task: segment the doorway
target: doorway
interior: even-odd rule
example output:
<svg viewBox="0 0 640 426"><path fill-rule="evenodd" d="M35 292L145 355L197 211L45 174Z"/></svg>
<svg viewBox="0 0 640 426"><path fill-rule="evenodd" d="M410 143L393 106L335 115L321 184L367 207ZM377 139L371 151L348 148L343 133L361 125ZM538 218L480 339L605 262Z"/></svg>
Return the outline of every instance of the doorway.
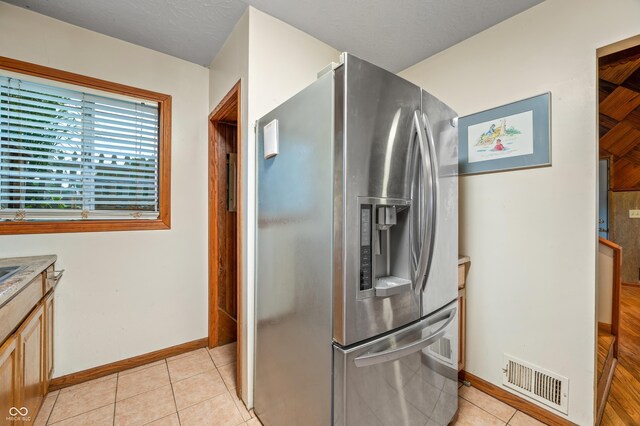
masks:
<svg viewBox="0 0 640 426"><path fill-rule="evenodd" d="M232 350L235 342L236 376L236 393L240 397L242 376L240 359L241 347L241 314L242 310L241 269L241 196L242 192L240 160L241 156L241 125L240 82L239 80L229 92L209 115L208 179L209 231L208 235L209 243L209 302L208 347L212 348L224 346Z"/></svg>
<svg viewBox="0 0 640 426"><path fill-rule="evenodd" d="M599 164L598 228L599 236L598 263L598 308L596 313L598 318L597 353L597 389L596 393L597 423L602 425L621 424L640 424L640 413L635 408L640 405L640 371L636 368L640 361L640 337L636 330L635 322L640 316L640 35L599 49L598 54Z"/></svg>

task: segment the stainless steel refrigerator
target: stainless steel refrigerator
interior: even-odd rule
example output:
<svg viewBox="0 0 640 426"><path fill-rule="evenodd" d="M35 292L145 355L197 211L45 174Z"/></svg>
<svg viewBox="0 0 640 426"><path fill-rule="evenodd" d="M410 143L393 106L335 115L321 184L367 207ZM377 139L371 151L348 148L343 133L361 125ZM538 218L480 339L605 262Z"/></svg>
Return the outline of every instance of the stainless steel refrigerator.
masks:
<svg viewBox="0 0 640 426"><path fill-rule="evenodd" d="M351 55L343 54L340 62L319 76L318 80L257 121L257 250L256 291L255 412L264 425L448 425L457 411L458 312L457 307L457 115L452 109L414 84Z"/></svg>

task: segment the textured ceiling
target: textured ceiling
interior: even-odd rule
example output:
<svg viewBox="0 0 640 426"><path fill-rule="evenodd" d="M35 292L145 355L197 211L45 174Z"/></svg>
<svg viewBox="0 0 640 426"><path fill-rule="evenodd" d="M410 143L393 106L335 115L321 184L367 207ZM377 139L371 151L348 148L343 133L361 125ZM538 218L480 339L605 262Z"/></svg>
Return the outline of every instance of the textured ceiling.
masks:
<svg viewBox="0 0 640 426"><path fill-rule="evenodd" d="M400 71L420 61L531 7L542 2L541 0L376 0L245 0L251 5L304 31L341 51L346 51L394 72Z"/></svg>
<svg viewBox="0 0 640 426"><path fill-rule="evenodd" d="M246 8L246 4L237 0L9 0L5 2L28 8L42 14L88 29L208 67Z"/></svg>
<svg viewBox="0 0 640 426"><path fill-rule="evenodd" d="M395 72L414 64L537 4L543 0L288 0L32 0L6 0L6 1L67 22L206 66L210 64L248 4L253 6L306 32L341 51L347 51Z"/></svg>

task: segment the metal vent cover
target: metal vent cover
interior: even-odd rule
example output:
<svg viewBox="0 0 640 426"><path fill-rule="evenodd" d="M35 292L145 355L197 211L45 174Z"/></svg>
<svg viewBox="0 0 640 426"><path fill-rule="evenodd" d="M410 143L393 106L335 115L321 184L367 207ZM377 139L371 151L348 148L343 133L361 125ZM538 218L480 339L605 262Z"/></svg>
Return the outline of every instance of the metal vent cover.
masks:
<svg viewBox="0 0 640 426"><path fill-rule="evenodd" d="M528 392L531 392L532 388L533 378L533 371L532 369L512 360L508 360L506 368L507 370L506 374L507 376L507 383L514 387L519 388Z"/></svg>
<svg viewBox="0 0 640 426"><path fill-rule="evenodd" d="M561 412L568 415L568 378L559 375L506 354L504 354L503 385L507 387L515 390L529 397Z"/></svg>

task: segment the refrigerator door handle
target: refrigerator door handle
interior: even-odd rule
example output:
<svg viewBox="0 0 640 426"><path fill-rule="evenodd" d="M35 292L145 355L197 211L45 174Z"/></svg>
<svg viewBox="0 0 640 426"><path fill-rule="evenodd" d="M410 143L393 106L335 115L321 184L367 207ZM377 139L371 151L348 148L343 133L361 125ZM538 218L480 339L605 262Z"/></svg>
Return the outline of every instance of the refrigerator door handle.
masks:
<svg viewBox="0 0 640 426"><path fill-rule="evenodd" d="M367 353L354 359L355 367L364 367L400 359L429 346L439 340L446 333L447 329L456 318L457 308L453 308L450 312L444 324L434 332L428 336L398 348L392 348L379 352L371 353ZM430 324L427 328L431 328L434 324Z"/></svg>
<svg viewBox="0 0 640 426"><path fill-rule="evenodd" d="M432 247L434 232L436 193L430 148L426 144L432 145L428 140L429 138L427 133L424 118L421 117L421 112L417 109L414 113L413 122L418 143L423 182L419 182L421 193L421 202L413 203L414 207L420 209L418 216L420 222L418 235L423 238L419 250L420 255L416 266L414 291L419 294L426 284L426 280L430 266L432 255ZM423 201L426 205L426 227L422 224L425 219L425 213L422 212L422 205Z"/></svg>
<svg viewBox="0 0 640 426"><path fill-rule="evenodd" d="M437 156L434 139L431 126L427 115L423 112L422 116L423 124L422 128L424 131L425 139L428 144L430 166L429 168L430 174L431 199L428 205L430 209L429 219L427 230L427 235L425 239L425 245L428 241L429 250L426 265L425 277L421 290L423 291L429 275L433 258L433 248L435 245L435 241L437 225L437 207L439 187L438 181Z"/></svg>
<svg viewBox="0 0 640 426"><path fill-rule="evenodd" d="M420 124L416 117L419 111L415 111L412 121L411 140L409 159L411 182L411 238L416 240L417 244L412 241L410 244L413 286L415 291L419 286L418 273L421 268L422 254L422 241L424 236L423 231L423 194L420 193L422 182L418 180L421 178L422 162L424 144L420 130ZM415 149L415 145L418 145L418 150Z"/></svg>

